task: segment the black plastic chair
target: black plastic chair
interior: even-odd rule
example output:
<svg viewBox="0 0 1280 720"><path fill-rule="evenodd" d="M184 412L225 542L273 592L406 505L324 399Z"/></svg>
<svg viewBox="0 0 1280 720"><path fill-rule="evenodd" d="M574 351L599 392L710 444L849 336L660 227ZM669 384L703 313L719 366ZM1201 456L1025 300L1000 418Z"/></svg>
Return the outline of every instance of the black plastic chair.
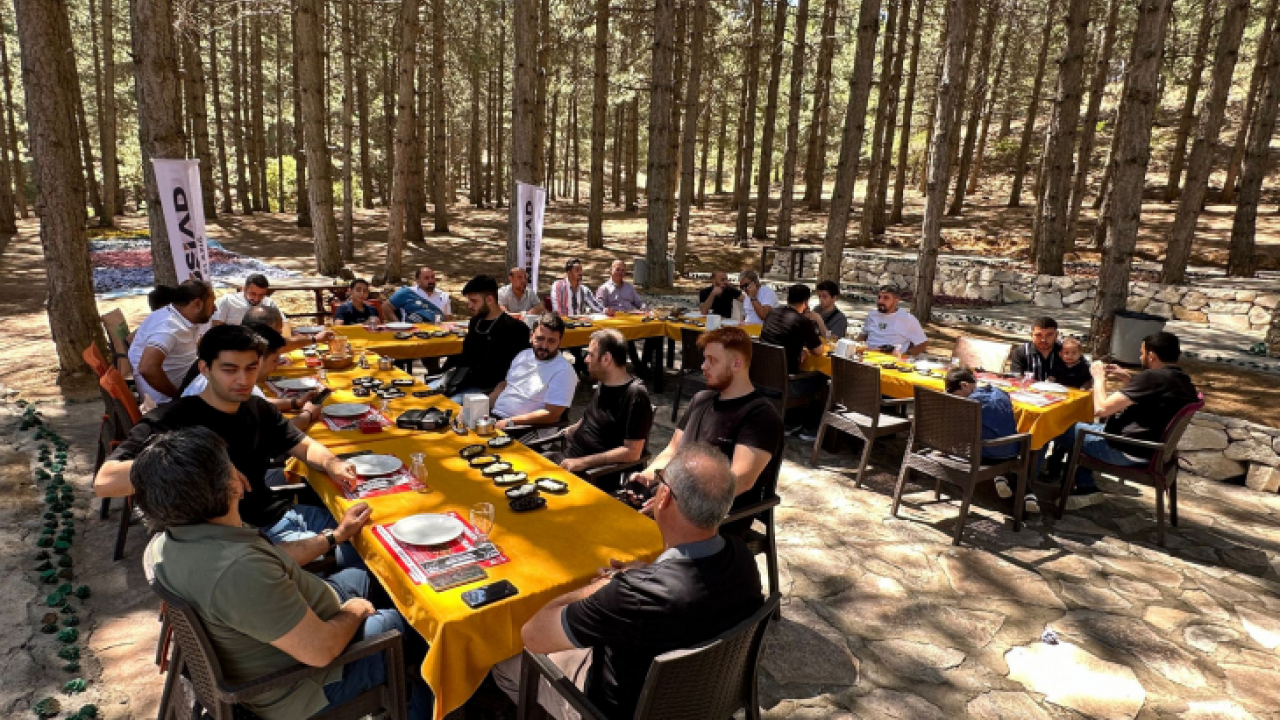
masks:
<svg viewBox="0 0 1280 720"><path fill-rule="evenodd" d="M911 430L912 422L910 418L881 413L883 406L902 407L912 405L914 398L886 399L881 396L881 368L838 356L832 356L832 379L831 390L819 426L810 461L811 467L816 467L819 453L826 431L830 428L847 433L861 440L863 445L855 477L855 487L860 487L874 443L879 438Z"/></svg>
<svg viewBox="0 0 1280 720"><path fill-rule="evenodd" d="M682 397L687 388L690 397L706 387L705 378L702 374L703 354L702 349L698 347L697 342L703 331L699 329L687 328L681 328L681 366L676 379L676 394L672 409L671 418L673 422L677 421L679 409Z"/></svg>
<svg viewBox="0 0 1280 720"><path fill-rule="evenodd" d="M672 651L658 656L650 666L634 717L638 720L704 720L708 718L729 718L742 708L748 720L758 720L760 713L756 680L759 658L768 623L777 614L780 598L776 593L767 598L763 606L749 618L718 637L690 648ZM524 650L517 718L523 720L550 717L537 700L541 680L545 678L552 688L586 719L603 720L607 717L570 681L548 657Z"/></svg>
<svg viewBox="0 0 1280 720"><path fill-rule="evenodd" d="M740 534L753 554L765 556L770 593L780 593L780 577L776 538L775 509L781 503L776 491L785 446L781 442L778 450L761 473L754 488L747 492L755 494L755 499L744 506L731 510L721 523L721 532ZM754 526L757 519L763 527L763 532L757 531Z"/></svg>
<svg viewBox="0 0 1280 720"><path fill-rule="evenodd" d="M749 372L752 383L775 404L780 414L784 417L787 409L809 405L820 393L815 393L803 396L791 397L789 389L790 381L821 376L819 372L804 372L792 374L788 372L785 349L780 346L753 340L753 349Z"/></svg>

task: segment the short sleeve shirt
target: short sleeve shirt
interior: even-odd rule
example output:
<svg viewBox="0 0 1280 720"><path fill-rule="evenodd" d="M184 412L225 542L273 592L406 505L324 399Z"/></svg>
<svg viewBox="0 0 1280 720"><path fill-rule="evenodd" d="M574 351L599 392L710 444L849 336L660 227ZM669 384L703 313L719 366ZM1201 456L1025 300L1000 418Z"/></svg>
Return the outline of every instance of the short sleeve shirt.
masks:
<svg viewBox="0 0 1280 720"><path fill-rule="evenodd" d="M414 286L411 288L413 292L439 309L445 319L449 319L452 315L451 308L451 301L448 293L443 290L438 288L430 293L425 292L420 287Z"/></svg>
<svg viewBox="0 0 1280 720"><path fill-rule="evenodd" d="M742 445L767 452L776 459L781 451L784 438L783 421L774 404L757 391L729 400L721 400L717 391L705 390L695 395L677 426L683 433L682 442L706 442L716 447L731 461L736 445ZM763 498L764 489L758 481L751 490L738 495L734 504L735 508L753 504Z"/></svg>
<svg viewBox="0 0 1280 720"><path fill-rule="evenodd" d="M341 321L342 325L356 325L363 324L367 318L379 318L379 311L372 305L368 303L364 304L362 309L357 309L352 301L347 301L338 307L334 314L335 320Z"/></svg>
<svg viewBox="0 0 1280 720"><path fill-rule="evenodd" d="M443 310L416 292L417 288L403 287L394 292L387 301L409 322L424 323L434 323L440 321L444 314Z"/></svg>
<svg viewBox="0 0 1280 720"><path fill-rule="evenodd" d="M844 338L847 332L848 324L847 316L837 307L833 305L830 311L825 313L819 307L816 311L823 320L827 333L836 338Z"/></svg>
<svg viewBox="0 0 1280 720"><path fill-rule="evenodd" d="M242 324L244 316L253 306L244 296L242 290L222 296L217 300L211 320L234 325ZM276 303L268 295L260 301L259 306L266 307L275 307Z"/></svg>
<svg viewBox="0 0 1280 720"><path fill-rule="evenodd" d="M1187 405L1197 400L1197 389L1189 377L1180 367L1171 365L1155 369L1145 370L1133 376L1119 392L1135 403L1106 421L1105 432L1146 441L1159 441L1174 416ZM1148 459L1153 455L1149 450L1116 444L1115 448L1135 458Z"/></svg>
<svg viewBox="0 0 1280 720"><path fill-rule="evenodd" d="M779 307L779 300L777 295L773 288L762 284L758 290L756 299L760 304L774 308ZM743 322L747 324L763 324L763 320L756 311L754 305L749 296L743 295Z"/></svg>
<svg viewBox="0 0 1280 720"><path fill-rule="evenodd" d="M732 317L734 301L743 295L739 289L727 284L715 299L710 308L710 313L727 318ZM699 291L699 304L705 302L712 291L712 285Z"/></svg>
<svg viewBox="0 0 1280 720"><path fill-rule="evenodd" d="M143 560L164 587L189 602L202 620L229 683L237 684L296 665L298 661L272 644L300 624L309 609L326 622L341 610L341 600L334 589L318 577L301 569L296 562L250 527L234 527L211 524L172 527L154 538ZM342 667L336 667L290 686L252 697L243 704L265 720L289 720L308 717L327 705L323 685L342 679Z"/></svg>
<svg viewBox="0 0 1280 720"><path fill-rule="evenodd" d="M578 379L572 365L559 353L549 360L541 361L536 358L533 349L526 349L516 356L505 378L507 384L494 405L493 412L501 418L510 418L538 410L550 405L568 408L572 402Z"/></svg>
<svg viewBox="0 0 1280 720"><path fill-rule="evenodd" d="M652 426L654 414L650 398L644 383L638 378L631 378L627 383L615 386L598 383L591 401L584 413L581 424L569 439L567 456L571 458L585 457L621 447L628 440L647 440Z"/></svg>
<svg viewBox="0 0 1280 720"><path fill-rule="evenodd" d="M523 297L516 297L511 285L510 284L500 287L498 294L499 305L509 313L518 313L525 312L542 302L532 287L526 286Z"/></svg>
<svg viewBox="0 0 1280 720"><path fill-rule="evenodd" d="M503 379L516 356L530 346L530 330L523 322L505 313L499 313L496 318L481 318L473 315L469 322L469 330L463 341L461 354L452 356L445 362L444 371L457 367L466 367L468 371L462 387L481 389L487 393L492 391Z"/></svg>
<svg viewBox="0 0 1280 720"><path fill-rule="evenodd" d="M887 315L876 310L871 310L866 317L862 331L867 337L868 346L874 348L886 346L901 348L905 345L918 345L927 341L927 337L918 321L911 313L901 310Z"/></svg>
<svg viewBox="0 0 1280 720"><path fill-rule="evenodd" d="M801 349L813 350L821 345L821 340L813 322L790 306L784 306L773 310L765 320L760 336L762 342L781 346L785 352L788 372L792 374L799 372Z"/></svg>
<svg viewBox="0 0 1280 720"><path fill-rule="evenodd" d="M165 375L175 387L181 387L186 374L196 361L199 336L199 327L187 320L171 304L150 314L139 327L129 348L129 358L134 368L138 368L146 348L156 348L166 355L161 367ZM158 403L167 403L173 399L150 386L140 372L135 374L135 379L140 391Z"/></svg>
<svg viewBox="0 0 1280 720"><path fill-rule="evenodd" d="M1002 389L989 385L979 385L968 398L980 402L982 422L982 440L991 440L1016 434L1017 428L1011 399ZM1004 446L986 449L982 453L983 457L990 459L1007 459L1017 454L1017 445L1012 444Z"/></svg>

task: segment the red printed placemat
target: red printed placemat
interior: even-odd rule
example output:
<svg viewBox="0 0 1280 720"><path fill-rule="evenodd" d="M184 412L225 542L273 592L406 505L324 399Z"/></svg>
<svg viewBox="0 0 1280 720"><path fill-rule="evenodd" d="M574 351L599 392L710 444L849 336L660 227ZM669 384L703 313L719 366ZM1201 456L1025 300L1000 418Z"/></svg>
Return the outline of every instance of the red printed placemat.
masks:
<svg viewBox="0 0 1280 720"><path fill-rule="evenodd" d="M370 417L376 417L383 428L389 427L393 424L391 420L373 408L361 416L347 418L339 418L321 414L327 427L334 432L340 431L358 429L359 422Z"/></svg>
<svg viewBox="0 0 1280 720"><path fill-rule="evenodd" d="M389 475L370 478L361 478L361 482L355 490L348 490L336 481L331 480L346 500L361 500L406 492L416 492L424 490L428 487L406 468L402 468L396 472Z"/></svg>
<svg viewBox="0 0 1280 720"><path fill-rule="evenodd" d="M373 536L384 546L395 561L413 581L416 585L426 584L428 576L422 567L422 563L450 555L472 550L477 547L477 532L469 522L463 519L454 510L446 514L460 521L464 528L463 534L447 544L439 546L421 546L404 543L396 539L390 532L390 525L375 525L372 529ZM503 553L477 564L482 567L492 567L510 562L509 558Z"/></svg>

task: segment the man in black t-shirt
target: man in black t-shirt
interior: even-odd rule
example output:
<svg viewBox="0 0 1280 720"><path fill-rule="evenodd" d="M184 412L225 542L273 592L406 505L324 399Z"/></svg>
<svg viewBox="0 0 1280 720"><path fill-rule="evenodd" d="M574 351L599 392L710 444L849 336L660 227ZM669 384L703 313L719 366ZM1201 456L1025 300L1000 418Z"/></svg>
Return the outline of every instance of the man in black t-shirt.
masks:
<svg viewBox="0 0 1280 720"><path fill-rule="evenodd" d="M1094 416L1109 418L1104 424L1078 423L1054 441L1055 451L1065 458L1069 457L1079 432L1085 428L1145 441L1158 441L1174 417L1186 406L1197 401L1200 394L1187 374L1175 364L1180 356L1180 342L1175 334L1160 331L1144 338L1141 350L1142 372L1134 375L1116 366L1095 361L1090 367L1093 378ZM1111 464L1123 466L1145 466L1153 455L1151 451L1093 436L1083 438L1081 452ZM1074 509L1100 502L1104 497L1095 484L1092 471L1081 467L1077 472L1072 494L1066 507ZM1106 379L1115 379L1125 383L1119 391L1107 394Z"/></svg>
<svg viewBox="0 0 1280 720"><path fill-rule="evenodd" d="M504 380L514 358L530 346L530 330L525 323L504 312L498 302L498 285L495 279L486 275L480 275L471 279L463 288L462 293L472 314L461 354L449 357L442 368L446 372L458 368L457 373L465 368L466 373L460 384L456 383L450 398L460 405L464 395L471 393L490 394L496 386ZM441 389L442 380L431 384L432 389Z"/></svg>
<svg viewBox="0 0 1280 720"><path fill-rule="evenodd" d="M822 318L808 308L811 292L807 285L797 284L788 288L786 304L769 313L765 320L760 337L761 342L781 346L785 351L788 375L801 374L801 365L810 354L821 349L822 342L817 329L823 325ZM788 393L792 398L807 397L811 398L809 405L792 411L793 419L798 415L799 425L795 426L802 440L810 441L815 440L818 415L825 397L822 391L829 381L821 373L808 373L788 380Z"/></svg>
<svg viewBox="0 0 1280 720"><path fill-rule="evenodd" d="M717 270L712 273L710 286L702 289L699 294L699 311L705 314L716 314L728 319L733 316L733 302L743 295L741 291L729 283L727 273Z"/></svg>
<svg viewBox="0 0 1280 720"><path fill-rule="evenodd" d="M716 531L734 496L736 479L722 453L708 444L687 442L657 474L659 484L651 507L666 549L653 563L612 561L591 584L551 601L525 624L520 635L531 652L546 653L608 718L632 718L652 662L658 655L704 642L729 630L752 616L763 604L760 576L751 552L739 538L726 538ZM517 656L494 667L495 682L514 699L518 696L521 656ZM565 702L550 692L539 692L539 701L555 718L577 717Z"/></svg>
<svg viewBox="0 0 1280 720"><path fill-rule="evenodd" d="M353 466L333 455L327 448L302 434L269 401L252 395L266 342L246 326L225 324L208 330L198 346L200 370L208 385L199 395L184 397L146 414L100 468L94 480L94 492L101 497L122 497L134 493L130 477L134 460L154 434L196 426L207 427L224 440L230 457L248 491L239 507L244 521L262 529L272 542L302 541L322 534L330 547L343 543L362 528L369 516L368 506L360 502L351 509L364 520L340 527L325 508L292 504L292 497L270 491L265 482L269 461L286 453L324 471L334 480L351 486L359 481ZM359 556L349 545L339 549L339 566L360 566ZM317 556L325 553L323 544Z"/></svg>
<svg viewBox="0 0 1280 720"><path fill-rule="evenodd" d="M704 333L697 342L704 354L703 372L708 389L695 394L668 445L643 472L632 478L653 488L658 481L658 475L685 442L706 442L719 449L730 461L737 483L736 509L759 502L772 488L781 459L784 437L782 419L771 401L756 390L749 377L752 343L746 332L737 327L727 327ZM725 527L725 533L744 533L751 523L749 519Z"/></svg>
<svg viewBox="0 0 1280 720"><path fill-rule="evenodd" d="M1017 374L1032 373L1035 381L1044 381L1053 376L1064 366L1060 356L1061 344L1058 340L1058 324L1052 317L1042 316L1034 321L1031 341L1015 347L1010 356L1010 372Z"/></svg>
<svg viewBox="0 0 1280 720"><path fill-rule="evenodd" d="M627 343L621 333L611 328L595 332L592 336L586 357L591 378L598 382L594 394L581 419L567 430L568 443L564 457L558 461L561 467L572 472L618 463L632 463L642 458L653 422L653 408L644 383L626 371ZM616 485L614 476L599 480L600 487Z"/></svg>

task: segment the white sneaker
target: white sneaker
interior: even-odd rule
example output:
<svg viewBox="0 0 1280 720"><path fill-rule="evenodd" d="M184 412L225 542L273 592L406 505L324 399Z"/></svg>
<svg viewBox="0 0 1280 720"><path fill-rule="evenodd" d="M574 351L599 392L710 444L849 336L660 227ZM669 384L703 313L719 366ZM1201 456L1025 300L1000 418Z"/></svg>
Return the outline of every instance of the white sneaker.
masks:
<svg viewBox="0 0 1280 720"><path fill-rule="evenodd" d="M1008 482L1005 478L1002 477L995 480L995 485L998 496L1002 499L1008 499L1013 496L1013 492Z"/></svg>
<svg viewBox="0 0 1280 720"><path fill-rule="evenodd" d="M1040 514L1040 507L1038 503L1038 500L1034 494L1028 494L1025 498L1025 509L1026 513L1035 514Z"/></svg>

